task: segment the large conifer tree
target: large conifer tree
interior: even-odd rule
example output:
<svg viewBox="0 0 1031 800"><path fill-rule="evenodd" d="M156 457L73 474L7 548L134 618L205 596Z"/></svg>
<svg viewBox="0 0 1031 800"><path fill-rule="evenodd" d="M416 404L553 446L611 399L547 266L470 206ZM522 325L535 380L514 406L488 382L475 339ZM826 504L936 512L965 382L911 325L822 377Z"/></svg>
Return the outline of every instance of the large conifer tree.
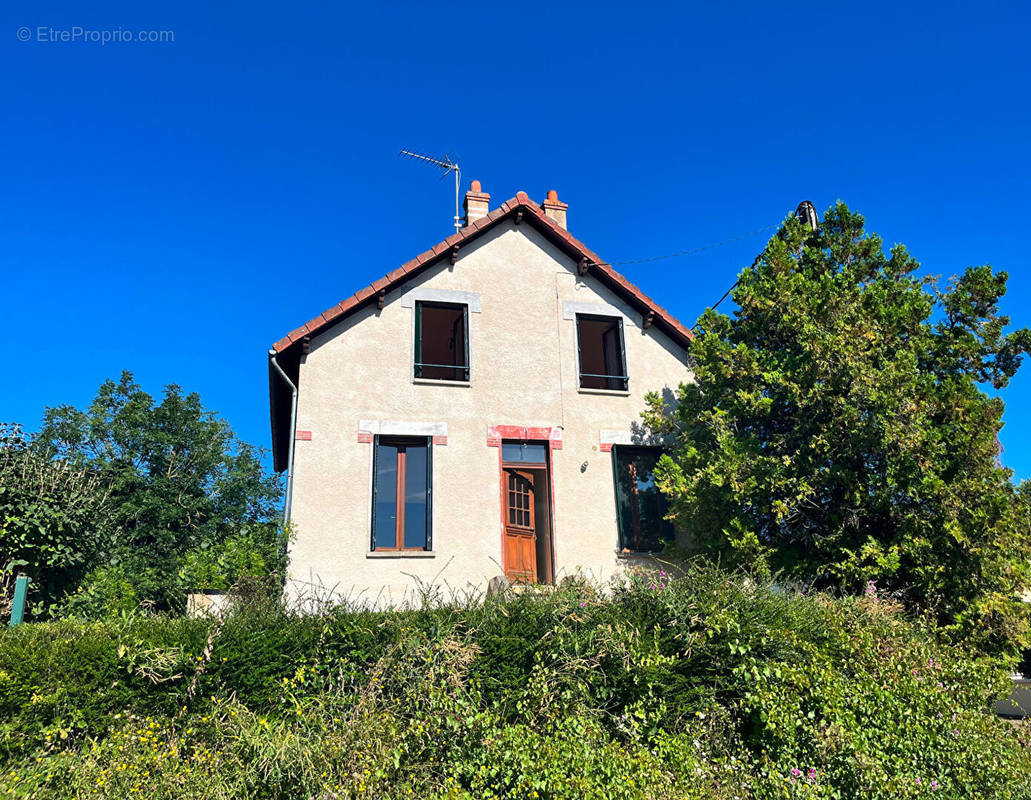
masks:
<svg viewBox="0 0 1031 800"><path fill-rule="evenodd" d="M897 592L913 606L930 609L955 630L974 635L988 649L1011 649L1029 644L1027 609L1018 596L1027 586L1031 544L1026 507L998 458L1003 401L985 390L1004 388L1031 347L1031 330L1003 333L1010 320L998 312L1008 276L987 266L970 268L944 288L917 274L919 264L898 244L887 255L879 237L865 233L863 218L839 202L814 231L800 218L787 221L752 268L745 270L731 296L739 308L731 317L710 309L701 316L692 350L696 382L681 386L674 408L652 395L645 417L651 426L671 434L675 445L658 470L676 520L693 534L696 544L728 561L785 570L790 576L856 591L868 581Z"/></svg>

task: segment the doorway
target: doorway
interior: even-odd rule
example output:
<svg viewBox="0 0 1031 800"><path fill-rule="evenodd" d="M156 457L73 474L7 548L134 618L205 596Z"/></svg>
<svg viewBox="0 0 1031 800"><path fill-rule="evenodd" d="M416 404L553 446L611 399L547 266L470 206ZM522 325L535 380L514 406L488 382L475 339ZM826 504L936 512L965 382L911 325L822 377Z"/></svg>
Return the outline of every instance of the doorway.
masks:
<svg viewBox="0 0 1031 800"><path fill-rule="evenodd" d="M503 441L501 451L501 486L503 521L502 559L505 574L511 581L549 584L553 582L552 518L551 486L548 443L538 442Z"/></svg>

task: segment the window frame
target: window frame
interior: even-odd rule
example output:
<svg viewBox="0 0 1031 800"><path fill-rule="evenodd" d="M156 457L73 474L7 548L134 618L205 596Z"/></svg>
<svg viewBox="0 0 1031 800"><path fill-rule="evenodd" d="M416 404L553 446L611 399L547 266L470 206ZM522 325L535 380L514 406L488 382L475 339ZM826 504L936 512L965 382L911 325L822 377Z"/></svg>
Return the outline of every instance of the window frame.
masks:
<svg viewBox="0 0 1031 800"><path fill-rule="evenodd" d="M577 351L578 390L588 392L602 392L625 393L629 392L629 371L626 354L624 321L622 315L575 312L574 321ZM619 343L618 353L620 358L623 374L619 375L584 373L582 361L582 345L580 331L580 324L581 320L598 322L603 321L616 321ZM610 386L602 387L584 386L584 378L599 379L607 382L620 381L621 385L614 388Z"/></svg>
<svg viewBox="0 0 1031 800"><path fill-rule="evenodd" d="M471 382L470 331L470 308L468 302L455 302L426 299L414 299L413 304L413 330L412 373L413 381L463 385ZM422 362L422 344L423 340L422 321L424 306L451 309L461 309L463 313L464 351L464 365L431 364ZM427 367L453 370L461 373L461 377L426 377L419 373Z"/></svg>
<svg viewBox="0 0 1031 800"><path fill-rule="evenodd" d="M620 506L620 457L649 453L656 455L656 461L665 453L664 448L655 446L629 445L613 445L612 450L613 487L617 526L617 553L628 556L657 554L661 549L652 549L636 550L631 546L633 534L632 530L624 530L624 522ZM668 509L668 502L660 491L659 495L661 518L660 529L655 540L658 544L675 543L675 530L671 522L664 517Z"/></svg>
<svg viewBox="0 0 1031 800"><path fill-rule="evenodd" d="M432 530L433 508L433 440L431 436L400 436L375 434L373 438L371 509L371 525L370 552L399 553L408 553L431 552L433 547ZM377 546L377 502L379 489L378 470L381 444L400 448L412 446L426 447L426 531L424 547L405 547L405 494L403 490L406 480L407 450L398 453L397 474L395 492L395 547Z"/></svg>

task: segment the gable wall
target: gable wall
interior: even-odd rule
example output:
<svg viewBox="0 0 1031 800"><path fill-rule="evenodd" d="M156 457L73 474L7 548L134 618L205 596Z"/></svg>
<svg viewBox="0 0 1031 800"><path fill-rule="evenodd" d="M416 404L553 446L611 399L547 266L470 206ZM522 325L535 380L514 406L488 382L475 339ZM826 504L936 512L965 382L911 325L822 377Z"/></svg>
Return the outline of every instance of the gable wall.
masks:
<svg viewBox="0 0 1031 800"><path fill-rule="evenodd" d="M481 585L501 571L501 504L499 486L499 448L486 445L489 424L562 428L562 448L552 452L556 578L581 568L600 578L609 578L619 567L611 453L600 451L601 430L629 431L638 423L645 391L670 390L689 377L686 352L654 328L642 331L640 315L591 278L577 278L575 264L529 226L509 222L462 249L455 267L443 264L388 295L383 311L367 307L315 338L300 371L297 429L311 432L311 440L296 442L293 512L296 534L291 553L291 575L296 591L309 582L332 588L341 596L398 603L412 590L413 576L459 588ZM372 443L357 441L361 420L447 423L447 444L433 446L433 558L370 557ZM469 313L471 386L419 384L412 380L414 310L401 304L404 293L418 287L479 293L482 311ZM624 312L624 336L630 387L627 397L579 392L574 320L562 318L565 302L609 304Z"/></svg>

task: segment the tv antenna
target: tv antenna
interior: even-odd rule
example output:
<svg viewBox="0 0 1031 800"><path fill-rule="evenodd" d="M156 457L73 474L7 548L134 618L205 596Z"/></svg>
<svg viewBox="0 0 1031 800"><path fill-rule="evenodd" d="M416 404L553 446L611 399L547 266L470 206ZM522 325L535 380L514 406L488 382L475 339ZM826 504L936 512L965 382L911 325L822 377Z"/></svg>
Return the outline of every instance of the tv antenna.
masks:
<svg viewBox="0 0 1031 800"><path fill-rule="evenodd" d="M453 225L457 232L462 228L461 219L459 215L460 169L459 165L449 154L439 158L406 149L401 149L399 155L411 159L424 161L443 170L441 180L449 173L453 173L455 178L455 212Z"/></svg>

